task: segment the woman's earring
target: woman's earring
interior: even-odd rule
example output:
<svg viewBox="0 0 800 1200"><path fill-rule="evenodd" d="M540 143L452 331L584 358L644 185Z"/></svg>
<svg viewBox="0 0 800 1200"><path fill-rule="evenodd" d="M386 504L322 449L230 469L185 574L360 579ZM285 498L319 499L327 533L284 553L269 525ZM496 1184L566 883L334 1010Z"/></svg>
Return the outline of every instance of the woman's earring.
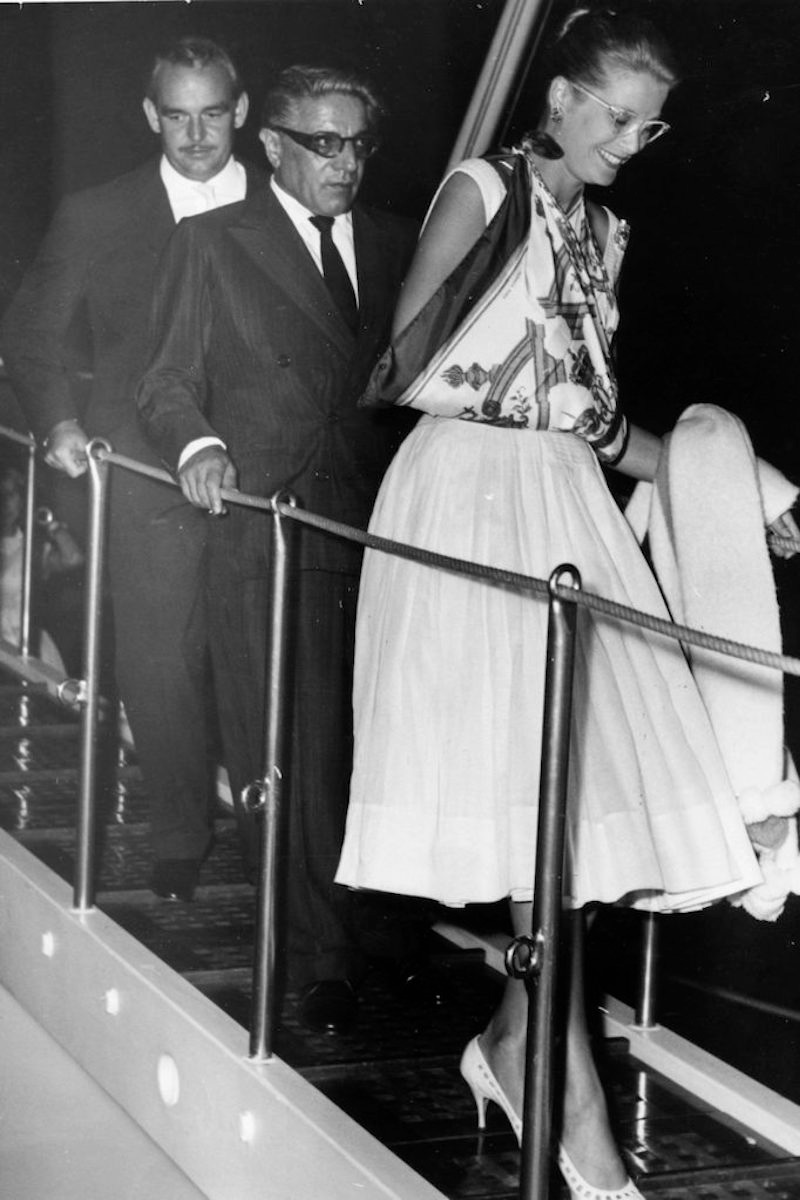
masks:
<svg viewBox="0 0 800 1200"><path fill-rule="evenodd" d="M537 130L529 135L528 145L531 150L541 157L550 160L558 159L563 156L563 149L552 134L544 130ZM555 104L551 106L549 114L552 125L557 128L563 117L563 111Z"/></svg>
<svg viewBox="0 0 800 1200"><path fill-rule="evenodd" d="M523 148L547 160L553 160L563 157L564 151L552 134L543 129L538 129L524 135L522 142ZM550 123L557 129L563 118L563 110L554 102L549 110Z"/></svg>

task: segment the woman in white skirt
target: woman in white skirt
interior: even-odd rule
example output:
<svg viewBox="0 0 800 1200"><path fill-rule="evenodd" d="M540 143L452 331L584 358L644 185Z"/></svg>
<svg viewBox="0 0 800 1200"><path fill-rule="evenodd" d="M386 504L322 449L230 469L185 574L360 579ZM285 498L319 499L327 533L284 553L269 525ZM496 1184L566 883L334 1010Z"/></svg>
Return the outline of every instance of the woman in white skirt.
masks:
<svg viewBox="0 0 800 1200"><path fill-rule="evenodd" d="M639 479L653 478L660 440L627 424L619 409L610 349L618 315L614 289L628 235L625 223L584 197L584 184L610 185L624 162L667 129L659 114L676 77L669 48L649 23L637 16L576 10L553 44L546 114L520 150L499 160L469 160L447 178L434 200L396 315L395 359L382 364L381 396L424 410L386 475L371 524L372 532L446 554L545 579L559 562L576 563L585 589L660 616L667 614L654 578L604 479L601 463ZM451 906L509 898L515 931L530 933L539 780L547 610L541 599L378 552L367 552L361 583L354 696L356 744L350 808L338 883L429 898ZM757 884L762 877L704 709L679 645L624 624L579 613L568 802L566 903L575 911L597 901L638 903L668 911L693 908ZM575 1196L639 1196L616 1150L586 1031L580 970L573 978L559 1165ZM527 999L523 984L511 980L487 1031L468 1045L460 1066L482 1116L488 1099L500 1105L520 1137ZM402 358L403 339L425 339L469 285L457 274L487 236L501 241L489 283L416 374L392 392L387 383Z"/></svg>

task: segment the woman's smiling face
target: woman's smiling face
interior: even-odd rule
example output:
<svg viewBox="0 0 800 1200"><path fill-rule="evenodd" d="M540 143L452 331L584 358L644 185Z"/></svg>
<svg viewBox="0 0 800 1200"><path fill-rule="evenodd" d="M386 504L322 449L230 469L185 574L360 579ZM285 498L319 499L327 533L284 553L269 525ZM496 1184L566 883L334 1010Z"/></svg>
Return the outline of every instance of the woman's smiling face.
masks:
<svg viewBox="0 0 800 1200"><path fill-rule="evenodd" d="M598 84L585 87L561 77L554 80L551 86L551 105L561 112L557 138L564 152L559 164L577 183L608 186L613 182L620 167L646 145L653 131L648 122L657 122L669 92L669 86L648 72L635 72L611 68L605 71Z"/></svg>

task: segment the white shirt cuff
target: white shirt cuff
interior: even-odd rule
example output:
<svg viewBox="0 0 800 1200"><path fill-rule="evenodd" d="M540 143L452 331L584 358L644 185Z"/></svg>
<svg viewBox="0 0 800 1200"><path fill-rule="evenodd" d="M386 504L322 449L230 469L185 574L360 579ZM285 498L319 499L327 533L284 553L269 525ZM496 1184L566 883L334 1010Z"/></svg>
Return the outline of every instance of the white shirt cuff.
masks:
<svg viewBox="0 0 800 1200"><path fill-rule="evenodd" d="M210 446L218 446L226 450L225 443L217 437L209 436L199 438L195 439L187 444L183 449L180 455L177 466L179 472L185 464L194 454L203 449Z"/></svg>

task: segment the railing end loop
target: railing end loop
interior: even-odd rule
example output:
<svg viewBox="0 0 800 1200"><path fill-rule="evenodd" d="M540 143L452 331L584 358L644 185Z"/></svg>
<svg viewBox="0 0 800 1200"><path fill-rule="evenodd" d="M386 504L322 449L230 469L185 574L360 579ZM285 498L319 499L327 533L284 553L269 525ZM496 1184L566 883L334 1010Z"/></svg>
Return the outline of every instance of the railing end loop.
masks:
<svg viewBox="0 0 800 1200"><path fill-rule="evenodd" d="M257 815L263 812L266 806L266 784L261 780L254 780L243 787L240 794L240 801L245 812L253 815Z"/></svg>
<svg viewBox="0 0 800 1200"><path fill-rule="evenodd" d="M71 679L69 678L62 681L57 688L57 697L59 701L67 707L78 707L86 703L87 691L85 680Z"/></svg>
<svg viewBox="0 0 800 1200"><path fill-rule="evenodd" d="M511 978L528 980L541 973L544 943L543 934L539 933L534 937L527 935L518 935L510 942L505 951L504 960L506 972Z"/></svg>
<svg viewBox="0 0 800 1200"><path fill-rule="evenodd" d="M102 461L108 454L112 453L112 447L109 442L102 438L97 437L90 440L86 447L86 453L88 457Z"/></svg>
<svg viewBox="0 0 800 1200"><path fill-rule="evenodd" d="M287 506L291 508L297 508L297 497L291 492L285 489L280 489L270 496L270 504L273 514L280 515L282 506Z"/></svg>
<svg viewBox="0 0 800 1200"><path fill-rule="evenodd" d="M577 591L581 589L582 585L580 573L574 565L567 563L560 565L553 570L548 579L548 587L551 597L557 598L559 588L570 588Z"/></svg>

